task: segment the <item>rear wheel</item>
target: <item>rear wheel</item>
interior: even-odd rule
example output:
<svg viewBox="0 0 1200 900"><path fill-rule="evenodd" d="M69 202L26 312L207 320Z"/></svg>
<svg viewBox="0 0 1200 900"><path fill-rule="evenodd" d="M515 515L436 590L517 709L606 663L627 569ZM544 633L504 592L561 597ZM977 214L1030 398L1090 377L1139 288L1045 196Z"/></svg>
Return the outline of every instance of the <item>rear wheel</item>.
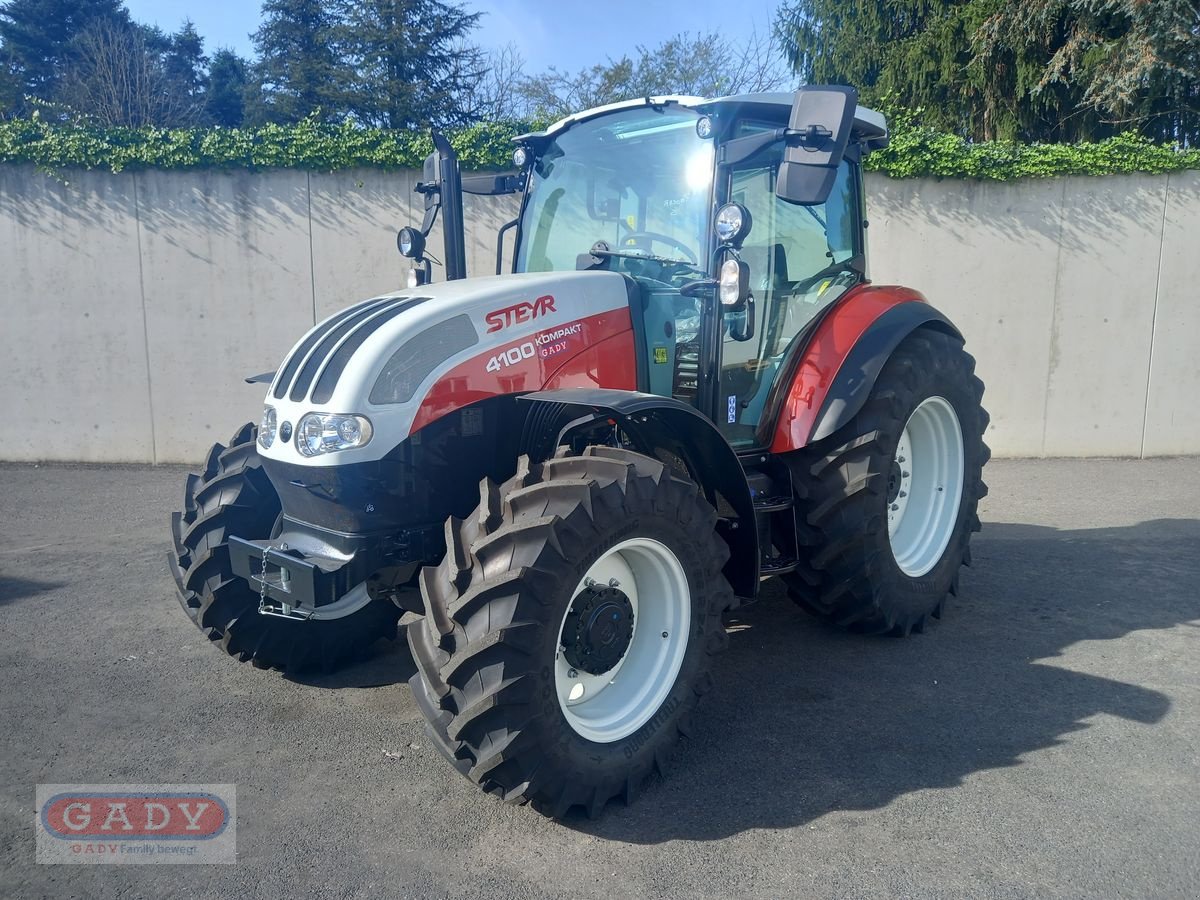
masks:
<svg viewBox="0 0 1200 900"><path fill-rule="evenodd" d="M230 535L256 541L271 538L281 512L280 501L258 458L255 425L246 424L232 437L228 446L217 444L210 449L203 471L188 475L184 491L184 508L170 517L174 545L168 560L177 585L180 603L194 623L230 655L260 667L275 667L291 671L318 668L328 671L360 653L381 637L394 638L400 610L388 600L374 600L345 618L327 620L295 620L259 613L259 595L231 570L228 542Z"/></svg>
<svg viewBox="0 0 1200 900"><path fill-rule="evenodd" d="M803 608L823 619L861 632L903 634L923 630L929 616L940 617L947 594L957 594L960 565L970 563L969 536L980 528L976 503L988 493L980 474L991 453L981 439L989 418L981 403L983 384L974 374L974 361L956 338L924 328L904 339L884 366L863 409L837 433L787 457L796 490L800 561L797 571L786 577L791 595Z"/></svg>
<svg viewBox="0 0 1200 900"><path fill-rule="evenodd" d="M729 550L715 531L716 513L691 482L675 477L659 461L620 449L589 447L579 457L559 457L534 466L523 456L516 476L500 487L485 479L478 513L469 520L447 522L447 554L440 567L424 569L420 580L428 615L407 629L418 673L410 681L434 742L457 770L489 792L558 817L577 804L596 814L614 796L632 797L651 770L662 766L700 696L711 685L710 658L727 644L721 616L734 597L721 571Z"/></svg>

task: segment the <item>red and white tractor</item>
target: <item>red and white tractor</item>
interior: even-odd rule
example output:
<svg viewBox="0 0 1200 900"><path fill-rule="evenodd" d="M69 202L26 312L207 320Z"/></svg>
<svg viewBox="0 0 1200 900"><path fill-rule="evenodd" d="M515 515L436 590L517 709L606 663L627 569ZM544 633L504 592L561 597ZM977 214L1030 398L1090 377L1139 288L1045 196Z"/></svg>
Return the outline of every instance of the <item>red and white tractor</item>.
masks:
<svg viewBox="0 0 1200 900"><path fill-rule="evenodd" d="M402 613L417 672L410 684L433 741L455 768L485 790L556 816L579 804L594 812L616 795L628 801L674 743L710 684L713 655L728 643L722 616L776 575L807 612L858 631L904 635L939 617L968 557L985 462L983 388L957 329L915 290L869 282L861 162L888 139L884 116L859 106L852 88L808 87L793 93L716 98L655 97L589 110L517 139L515 174L463 176L445 139L426 163L424 225L400 232L400 251L414 261L410 288L356 303L313 327L270 375L262 423L243 427L187 481L182 512L174 514L172 566L186 613L229 654L265 668L331 667L396 631ZM519 217L498 234L497 271L507 230L515 230L510 274L465 278L462 191L522 194ZM424 245L439 209L444 219L446 281L432 284Z"/></svg>

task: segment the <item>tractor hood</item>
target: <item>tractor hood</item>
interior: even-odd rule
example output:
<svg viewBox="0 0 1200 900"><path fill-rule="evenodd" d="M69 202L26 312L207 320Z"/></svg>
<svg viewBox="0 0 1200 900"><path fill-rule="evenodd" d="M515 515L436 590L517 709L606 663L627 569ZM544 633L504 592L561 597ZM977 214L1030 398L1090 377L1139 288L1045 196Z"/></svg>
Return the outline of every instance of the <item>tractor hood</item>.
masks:
<svg viewBox="0 0 1200 900"><path fill-rule="evenodd" d="M261 456L294 464L332 466L379 459L430 422L491 396L539 390L547 386L598 386L597 380L554 380L570 361L603 340L631 330L627 280L612 272L552 272L495 276L424 285L411 290L384 295L350 306L316 325L292 349L277 372L264 403L275 411L277 435L269 447L259 446ZM311 413L354 415L366 418L372 436L363 446L308 456L300 453L301 423Z"/></svg>

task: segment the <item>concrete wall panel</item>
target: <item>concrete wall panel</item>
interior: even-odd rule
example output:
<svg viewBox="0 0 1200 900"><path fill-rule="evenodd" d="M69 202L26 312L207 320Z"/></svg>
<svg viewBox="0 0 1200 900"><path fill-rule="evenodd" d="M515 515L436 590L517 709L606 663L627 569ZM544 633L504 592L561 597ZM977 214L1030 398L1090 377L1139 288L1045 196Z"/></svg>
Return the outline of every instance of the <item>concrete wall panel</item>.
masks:
<svg viewBox="0 0 1200 900"><path fill-rule="evenodd" d="M245 376L275 369L293 342L313 324L312 266L309 245L307 175L302 172L203 172L186 174L148 171L136 175L157 457L158 462L197 461L214 441L225 441L234 428L261 416L264 385L245 385Z"/></svg>
<svg viewBox="0 0 1200 900"><path fill-rule="evenodd" d="M1159 268L1143 451L1146 456L1200 453L1200 171L1170 174L1165 211L1161 262Z"/></svg>
<svg viewBox="0 0 1200 900"><path fill-rule="evenodd" d="M396 232L403 226L420 224L423 212L419 196L412 191L419 177L415 172L385 172L369 170L353 170L348 172L314 173L310 176L311 200L313 282L316 296L316 317L318 321L354 302L404 287L409 263L397 253ZM430 247L434 255L441 259L440 244Z"/></svg>
<svg viewBox="0 0 1200 900"><path fill-rule="evenodd" d="M866 179L871 276L878 283L899 283L922 291L964 333L968 350L977 358L977 370L986 385L985 404L992 418L986 439L998 455L1037 456L1043 453L1042 416L1046 398L1063 183L1055 180L994 184L967 181L895 180L872 174Z"/></svg>
<svg viewBox="0 0 1200 900"><path fill-rule="evenodd" d="M0 457L12 460L153 461L154 453L150 410L133 176L74 172L60 179L50 178L27 166L0 166L0 385L0 418L7 424Z"/></svg>
<svg viewBox="0 0 1200 900"><path fill-rule="evenodd" d="M1123 176L1100 179L1077 177L1064 179L1063 223L1051 347L1043 454L1051 456L1138 456L1141 448L1158 263L1167 178L1147 176Z"/></svg>

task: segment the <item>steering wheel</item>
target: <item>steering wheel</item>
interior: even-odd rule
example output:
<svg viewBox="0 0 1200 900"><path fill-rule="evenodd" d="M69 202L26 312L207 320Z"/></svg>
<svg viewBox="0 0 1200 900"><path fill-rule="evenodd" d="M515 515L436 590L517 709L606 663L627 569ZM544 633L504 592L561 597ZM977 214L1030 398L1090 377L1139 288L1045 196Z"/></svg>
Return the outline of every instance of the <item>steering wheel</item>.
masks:
<svg viewBox="0 0 1200 900"><path fill-rule="evenodd" d="M675 238L665 234L647 231L630 232L622 236L620 246L625 246L631 241L644 238L648 239L651 243L655 241L667 244L681 251L692 265L698 265L698 259L694 252L683 242Z"/></svg>

